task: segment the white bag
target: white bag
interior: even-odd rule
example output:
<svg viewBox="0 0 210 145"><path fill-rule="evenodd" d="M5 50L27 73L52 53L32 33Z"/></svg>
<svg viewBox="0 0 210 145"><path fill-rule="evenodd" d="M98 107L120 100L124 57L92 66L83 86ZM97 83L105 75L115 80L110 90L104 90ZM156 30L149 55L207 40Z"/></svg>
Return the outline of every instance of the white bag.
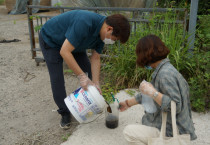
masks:
<svg viewBox="0 0 210 145"><path fill-rule="evenodd" d="M177 128L176 121L176 105L174 101L171 101L171 111L172 125L173 133L173 137L165 137L166 130L166 126L167 114L166 112L162 112L162 124L161 128L160 137L156 138L152 138L148 139L148 145L188 145L192 144L190 142L190 135L188 134L179 135Z"/></svg>

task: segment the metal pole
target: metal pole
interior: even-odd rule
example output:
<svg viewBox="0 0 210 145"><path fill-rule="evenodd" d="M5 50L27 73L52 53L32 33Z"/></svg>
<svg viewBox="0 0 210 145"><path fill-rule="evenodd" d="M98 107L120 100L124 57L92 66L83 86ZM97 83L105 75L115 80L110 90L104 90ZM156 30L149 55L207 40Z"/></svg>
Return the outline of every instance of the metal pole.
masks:
<svg viewBox="0 0 210 145"><path fill-rule="evenodd" d="M190 12L189 27L188 32L189 36L188 41L189 47L188 52L192 53L194 49L195 36L196 28L197 15L198 5L199 0L191 0Z"/></svg>
<svg viewBox="0 0 210 145"><path fill-rule="evenodd" d="M32 14L32 8L28 8L30 7L28 6L32 4L32 0L29 0L27 4L29 5L27 5L27 9L28 23L29 30L30 40L31 48L32 58L33 60L36 56L36 51L34 51L35 45L34 33L33 24L33 19L30 18L30 17Z"/></svg>

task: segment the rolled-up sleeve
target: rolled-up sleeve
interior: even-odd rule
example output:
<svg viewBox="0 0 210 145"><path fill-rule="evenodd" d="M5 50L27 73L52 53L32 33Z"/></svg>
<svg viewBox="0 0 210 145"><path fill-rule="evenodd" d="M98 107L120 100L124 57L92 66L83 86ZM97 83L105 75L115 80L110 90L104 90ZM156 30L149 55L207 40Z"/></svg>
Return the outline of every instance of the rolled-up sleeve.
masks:
<svg viewBox="0 0 210 145"><path fill-rule="evenodd" d="M98 42L96 45L95 49L97 53L101 54L104 46L104 43Z"/></svg>
<svg viewBox="0 0 210 145"><path fill-rule="evenodd" d="M162 99L161 110L169 112L171 111L171 104L170 106L171 100L172 100L176 102L176 112L178 113L180 112L182 107L181 94L179 88L179 84L178 86L177 82L174 77L165 76L167 77L162 77L160 80L160 91L163 95Z"/></svg>
<svg viewBox="0 0 210 145"><path fill-rule="evenodd" d="M166 111L170 108L170 106L171 98L166 95L163 94L161 108L161 110Z"/></svg>
<svg viewBox="0 0 210 145"><path fill-rule="evenodd" d="M136 101L140 104L142 103L142 96L139 92L135 97Z"/></svg>

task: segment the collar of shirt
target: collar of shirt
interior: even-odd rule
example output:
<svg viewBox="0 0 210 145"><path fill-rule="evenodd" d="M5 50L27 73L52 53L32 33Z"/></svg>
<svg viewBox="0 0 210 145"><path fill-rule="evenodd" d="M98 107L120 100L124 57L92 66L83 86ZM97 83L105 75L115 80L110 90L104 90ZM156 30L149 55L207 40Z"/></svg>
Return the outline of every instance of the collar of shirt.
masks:
<svg viewBox="0 0 210 145"><path fill-rule="evenodd" d="M103 25L106 18L105 15L100 21L93 35L94 36L96 37L99 36L101 28L102 28L102 24Z"/></svg>
<svg viewBox="0 0 210 145"><path fill-rule="evenodd" d="M154 79L155 78L157 74L160 69L165 63L169 62L171 61L167 58L165 58L165 60L164 58L156 68L152 75L152 79Z"/></svg>

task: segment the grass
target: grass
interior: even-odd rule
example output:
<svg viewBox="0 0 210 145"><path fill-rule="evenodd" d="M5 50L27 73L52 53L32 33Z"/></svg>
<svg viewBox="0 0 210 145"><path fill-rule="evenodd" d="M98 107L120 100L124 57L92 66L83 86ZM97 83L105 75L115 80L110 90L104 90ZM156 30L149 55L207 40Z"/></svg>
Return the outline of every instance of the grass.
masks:
<svg viewBox="0 0 210 145"><path fill-rule="evenodd" d="M64 142L67 141L71 134L72 133L67 133L67 134L62 136L62 139Z"/></svg>
<svg viewBox="0 0 210 145"><path fill-rule="evenodd" d="M0 5L4 5L5 4L5 0L0 0Z"/></svg>

